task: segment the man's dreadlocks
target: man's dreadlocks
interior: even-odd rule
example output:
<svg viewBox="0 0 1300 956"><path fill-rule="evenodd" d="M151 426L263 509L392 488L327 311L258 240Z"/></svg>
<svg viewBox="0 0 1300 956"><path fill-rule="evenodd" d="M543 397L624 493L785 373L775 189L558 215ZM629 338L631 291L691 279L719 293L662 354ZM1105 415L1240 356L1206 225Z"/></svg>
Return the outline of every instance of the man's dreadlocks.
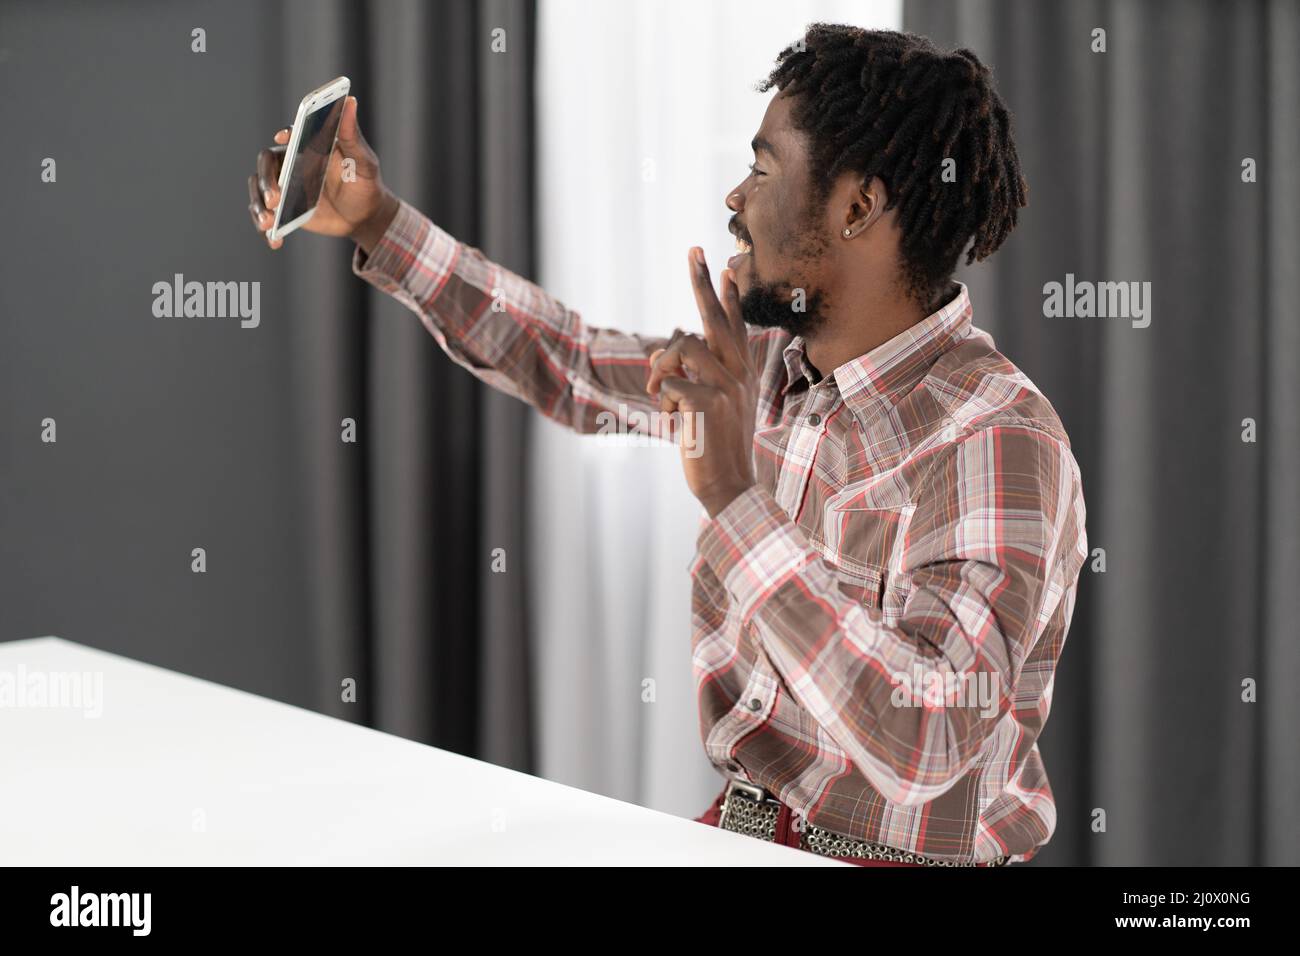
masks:
<svg viewBox="0 0 1300 956"><path fill-rule="evenodd" d="M991 256L1012 230L1028 193L1012 138L1009 112L992 85L990 72L968 48L944 54L930 40L916 35L819 23L809 26L803 39L782 51L769 77L758 86L762 93L774 88L795 97L792 108L793 123L809 137L816 195L824 202L837 175L849 170L868 179L879 175L889 193L888 209L898 206L906 284L911 294L927 305L948 284L962 251L971 243L966 264ZM944 160L950 158L956 162L956 181L943 182Z"/></svg>

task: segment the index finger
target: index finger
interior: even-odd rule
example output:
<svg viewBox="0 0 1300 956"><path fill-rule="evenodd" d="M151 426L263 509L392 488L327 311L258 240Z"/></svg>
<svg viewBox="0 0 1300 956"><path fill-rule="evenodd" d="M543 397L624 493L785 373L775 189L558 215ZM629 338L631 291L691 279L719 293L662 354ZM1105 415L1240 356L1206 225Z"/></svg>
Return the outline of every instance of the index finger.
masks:
<svg viewBox="0 0 1300 956"><path fill-rule="evenodd" d="M749 359L748 334L741 308L739 290L734 270L727 268L721 273L722 293L722 305L728 319L733 339L737 343L742 359Z"/></svg>
<svg viewBox="0 0 1300 956"><path fill-rule="evenodd" d="M706 342L729 371L739 372L743 365L743 358L729 317L712 286L702 248L693 247L690 252L692 284L699 312L703 322Z"/></svg>

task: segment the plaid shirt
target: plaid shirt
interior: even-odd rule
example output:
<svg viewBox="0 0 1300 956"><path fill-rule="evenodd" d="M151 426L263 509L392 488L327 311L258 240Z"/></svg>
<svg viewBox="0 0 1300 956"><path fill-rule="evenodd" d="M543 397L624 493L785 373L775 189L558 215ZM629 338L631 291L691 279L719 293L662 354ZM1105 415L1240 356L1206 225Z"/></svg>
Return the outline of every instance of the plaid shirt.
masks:
<svg viewBox="0 0 1300 956"><path fill-rule="evenodd" d="M1087 553L1081 479L1064 430L1050 403L972 322L968 291L960 284L954 300L913 327L817 381L799 339L778 330L751 330L750 345L760 380L759 419L753 444L757 484L703 525L693 566L693 663L705 753L724 776L765 786L805 820L839 833L951 861L1029 860L1054 832L1056 806L1036 741L1049 713L1054 673L1073 611L1077 579ZM600 432L615 414L629 427L651 428L659 405L645 393L649 354L665 340L592 327L542 289L484 258L405 203L370 257L356 250L353 272L413 310L446 353L473 374L580 432Z"/></svg>

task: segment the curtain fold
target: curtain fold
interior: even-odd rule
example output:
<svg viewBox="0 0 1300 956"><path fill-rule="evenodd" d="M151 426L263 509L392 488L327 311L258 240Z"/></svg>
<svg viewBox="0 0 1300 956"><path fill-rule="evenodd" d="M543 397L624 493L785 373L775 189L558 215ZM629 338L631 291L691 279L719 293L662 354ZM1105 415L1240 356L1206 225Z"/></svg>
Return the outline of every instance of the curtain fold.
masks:
<svg viewBox="0 0 1300 956"><path fill-rule="evenodd" d="M531 769L524 551L523 459L528 421L525 407L492 392L450 361L409 311L350 275L351 246L310 240L285 244L297 318L293 387L302 426L302 503L307 515L310 599L320 710L520 770ZM352 78L362 130L380 157L388 186L459 238L525 275L532 269L532 4L523 0L464 2L290 3L284 7L285 89L305 91L342 72ZM358 704L340 703L340 682L350 676L358 681ZM341 419L356 419L357 443L340 442ZM506 573L492 573L492 551L505 549ZM493 30L504 30L505 50L493 52Z"/></svg>
<svg viewBox="0 0 1300 956"><path fill-rule="evenodd" d="M903 22L947 47L970 46L990 68L1013 116L1017 147L1029 186L1029 205L1008 244L989 261L966 271L978 324L1047 392L1069 430L1083 474L1090 547L1105 549L1106 572L1085 571L1041 746L1060 811L1056 836L1035 862L1129 865L1295 864L1300 861L1300 746L1296 746L1300 556L1300 345L1293 302L1300 252L1300 199L1293 173L1300 131L1300 10L1288 2L1147 4L1096 0L1060 5L1004 0L907 0ZM1080 280L1151 282L1152 324L1141 329L1122 319L1044 317L1044 283L1066 281L1067 272ZM1244 680L1258 683L1258 703L1242 701ZM1242 162L1257 163L1258 182L1242 182ZM1246 417L1257 422L1257 442L1241 440ZM1095 28L1105 29L1106 52L1092 50Z"/></svg>

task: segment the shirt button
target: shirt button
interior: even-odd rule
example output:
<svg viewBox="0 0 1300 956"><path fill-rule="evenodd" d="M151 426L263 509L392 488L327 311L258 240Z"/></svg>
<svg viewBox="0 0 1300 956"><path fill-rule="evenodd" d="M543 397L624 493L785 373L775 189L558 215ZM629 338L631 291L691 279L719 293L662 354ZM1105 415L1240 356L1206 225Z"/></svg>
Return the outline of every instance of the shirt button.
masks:
<svg viewBox="0 0 1300 956"><path fill-rule="evenodd" d="M754 698L749 701L749 706L751 710L756 712L761 710L763 705L761 699L757 698Z"/></svg>
<svg viewBox="0 0 1300 956"><path fill-rule="evenodd" d="M821 418L819 414L813 412L808 418L808 424L814 427L818 426L821 422Z"/></svg>

